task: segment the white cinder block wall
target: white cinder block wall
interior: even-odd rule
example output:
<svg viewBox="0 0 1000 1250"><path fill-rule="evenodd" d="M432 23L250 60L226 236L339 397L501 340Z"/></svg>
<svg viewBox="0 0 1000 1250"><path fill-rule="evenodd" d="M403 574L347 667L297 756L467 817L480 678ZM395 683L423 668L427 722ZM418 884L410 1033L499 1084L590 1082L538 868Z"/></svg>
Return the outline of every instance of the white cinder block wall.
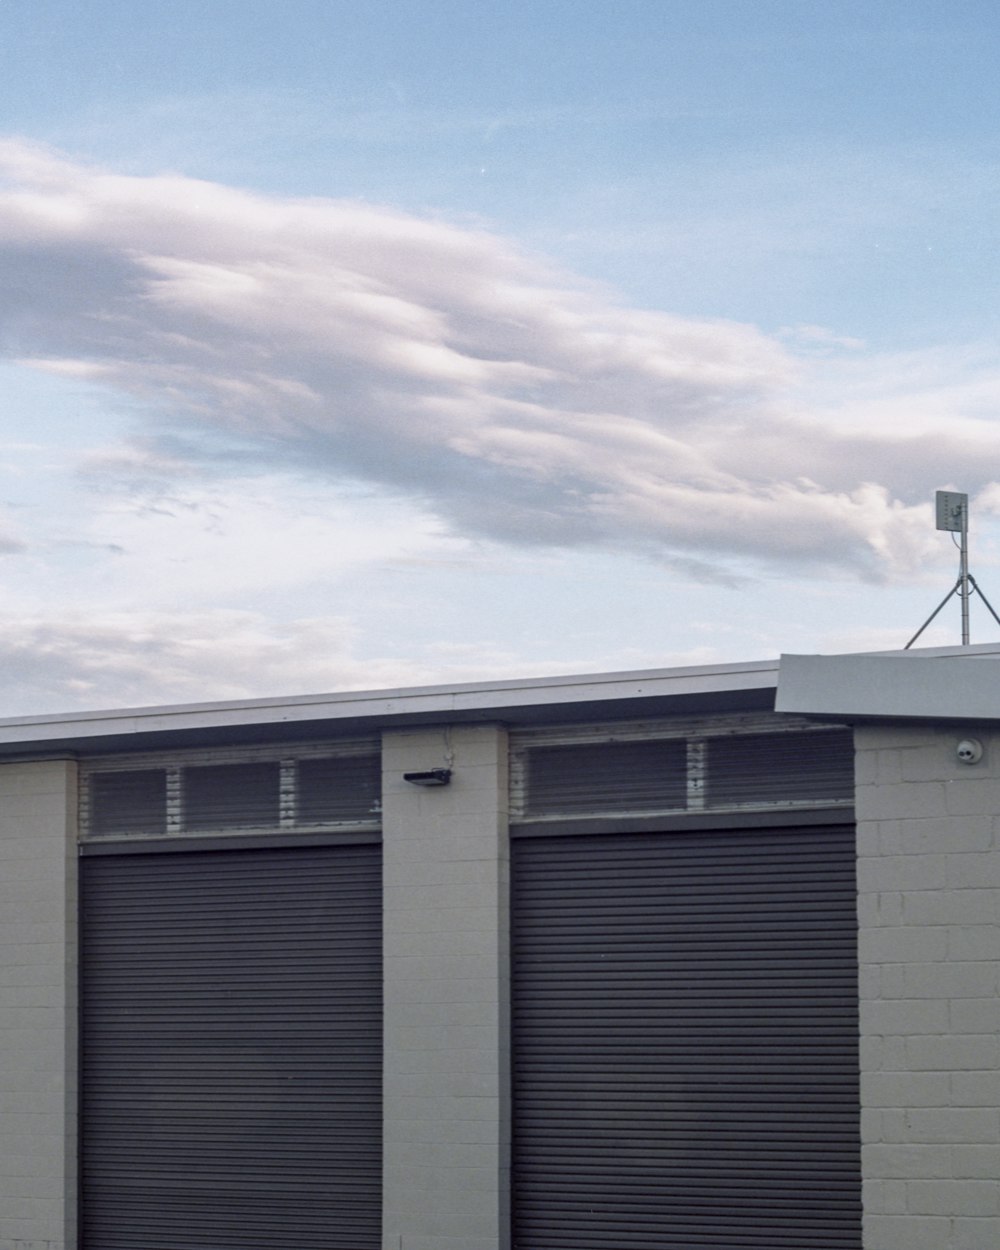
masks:
<svg viewBox="0 0 1000 1250"><path fill-rule="evenodd" d="M874 727L856 729L863 1153L865 1250L993 1250L1000 1241L1000 739L976 729ZM969 766L957 761L956 746L965 736L979 739L986 750L982 762Z"/></svg>
<svg viewBox="0 0 1000 1250"><path fill-rule="evenodd" d="M387 733L383 739L384 968L383 1250L501 1250L507 1243L509 1168L508 918L509 862L507 843L507 742L502 729L476 726ZM448 787L424 789L403 781L402 773L451 766L454 778Z"/></svg>
<svg viewBox="0 0 1000 1250"><path fill-rule="evenodd" d="M0 1100L0 1250L73 1250L76 1244L76 963L76 766L66 760L0 765Z"/></svg>

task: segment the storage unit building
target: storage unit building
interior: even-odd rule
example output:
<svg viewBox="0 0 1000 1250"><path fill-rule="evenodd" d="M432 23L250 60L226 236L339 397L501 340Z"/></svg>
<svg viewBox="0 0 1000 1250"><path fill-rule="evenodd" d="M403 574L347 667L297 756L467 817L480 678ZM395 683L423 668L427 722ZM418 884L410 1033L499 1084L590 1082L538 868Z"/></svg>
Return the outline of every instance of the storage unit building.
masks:
<svg viewBox="0 0 1000 1250"><path fill-rule="evenodd" d="M1000 657L988 647L870 657L784 657L781 662L45 718L0 722L0 1250L308 1250L655 1250L665 1247L983 1250L1000 1242L1000 740L994 737Z"/></svg>

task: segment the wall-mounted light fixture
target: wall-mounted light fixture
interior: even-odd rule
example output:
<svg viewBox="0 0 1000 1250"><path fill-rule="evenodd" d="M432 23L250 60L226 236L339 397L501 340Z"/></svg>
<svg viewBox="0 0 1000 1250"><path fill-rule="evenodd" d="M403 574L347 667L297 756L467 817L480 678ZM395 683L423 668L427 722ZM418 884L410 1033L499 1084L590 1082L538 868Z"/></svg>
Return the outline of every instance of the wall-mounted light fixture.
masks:
<svg viewBox="0 0 1000 1250"><path fill-rule="evenodd" d="M451 768L435 768L425 771L404 773L403 778L405 782L424 787L435 787L449 785L451 778Z"/></svg>

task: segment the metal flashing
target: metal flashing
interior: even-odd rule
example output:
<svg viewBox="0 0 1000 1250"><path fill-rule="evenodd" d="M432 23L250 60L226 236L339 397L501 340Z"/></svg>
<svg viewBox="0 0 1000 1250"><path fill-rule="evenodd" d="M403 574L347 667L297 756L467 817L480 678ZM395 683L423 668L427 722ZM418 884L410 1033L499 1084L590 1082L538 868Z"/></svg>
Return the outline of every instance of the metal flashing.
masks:
<svg viewBox="0 0 1000 1250"><path fill-rule="evenodd" d="M1000 650L991 646L958 648L928 652L907 651L877 655L782 655L775 707L777 711L844 720L1000 721Z"/></svg>
<svg viewBox="0 0 1000 1250"><path fill-rule="evenodd" d="M627 719L649 714L771 708L778 675L777 661L766 661L627 672L314 695L0 719L0 757L23 756L56 749L73 751L80 755L270 741L308 740L319 735L370 733L382 728L465 722L531 724L600 719Z"/></svg>
<svg viewBox="0 0 1000 1250"><path fill-rule="evenodd" d="M356 691L9 718L0 719L0 758L51 758L53 754L86 757L125 752L295 742L446 723L502 723L516 728L677 715L775 711L842 719L1000 720L1000 666L985 663L1000 658L1000 644L833 656L785 655L776 660L380 690ZM899 668L921 662L920 671Z"/></svg>

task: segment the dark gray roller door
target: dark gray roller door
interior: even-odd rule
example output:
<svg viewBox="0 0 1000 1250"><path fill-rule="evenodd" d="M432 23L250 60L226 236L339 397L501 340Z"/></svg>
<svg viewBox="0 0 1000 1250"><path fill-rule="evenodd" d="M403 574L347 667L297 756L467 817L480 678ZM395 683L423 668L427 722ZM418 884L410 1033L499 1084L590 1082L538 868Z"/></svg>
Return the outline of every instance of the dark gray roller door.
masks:
<svg viewBox="0 0 1000 1250"><path fill-rule="evenodd" d="M646 1250L755 1247L830 1250L861 1248L855 860L853 828L820 826L800 829L529 838L514 843L514 1245L517 1250Z"/></svg>
<svg viewBox="0 0 1000 1250"><path fill-rule="evenodd" d="M363 1250L380 1246L381 1108L381 908L380 847L359 845L100 856L83 859L82 1244L85 1250Z"/></svg>

